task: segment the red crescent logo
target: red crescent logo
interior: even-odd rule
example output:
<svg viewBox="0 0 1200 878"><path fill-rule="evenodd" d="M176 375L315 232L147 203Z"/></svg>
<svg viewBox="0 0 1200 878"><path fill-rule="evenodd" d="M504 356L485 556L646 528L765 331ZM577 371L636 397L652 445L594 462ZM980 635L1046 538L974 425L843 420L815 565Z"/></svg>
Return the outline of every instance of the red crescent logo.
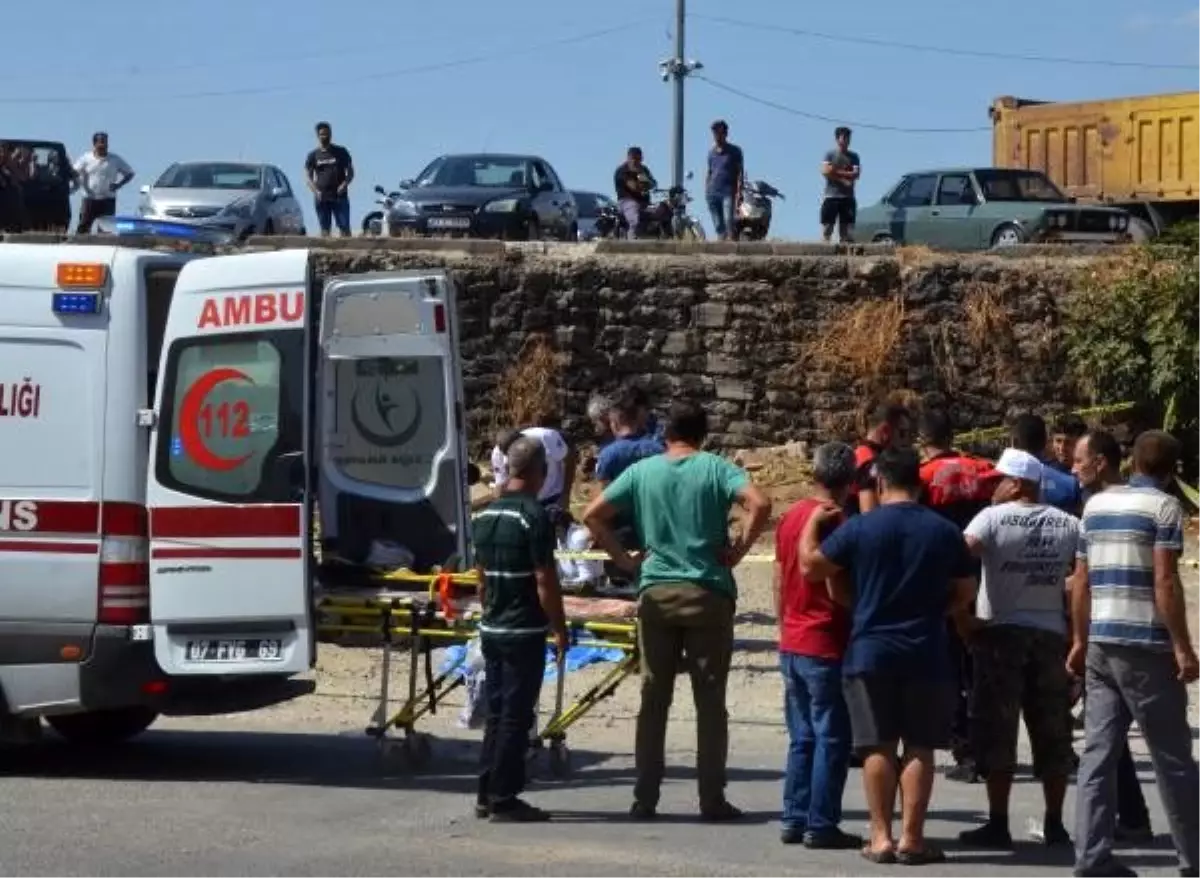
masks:
<svg viewBox="0 0 1200 878"><path fill-rule="evenodd" d="M251 452L236 458L224 457L216 454L205 444L200 431L200 413L206 398L220 384L231 381L240 381L253 385L253 380L242 371L231 368L217 368L203 374L189 387L181 402L179 413L180 440L185 453L200 467L220 472L226 472L235 469L249 459Z"/></svg>

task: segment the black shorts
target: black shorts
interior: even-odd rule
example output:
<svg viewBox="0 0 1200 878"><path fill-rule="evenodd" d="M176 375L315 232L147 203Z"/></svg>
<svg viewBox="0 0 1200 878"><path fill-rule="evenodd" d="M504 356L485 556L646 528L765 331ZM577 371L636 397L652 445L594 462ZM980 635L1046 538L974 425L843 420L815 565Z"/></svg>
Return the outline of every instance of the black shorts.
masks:
<svg viewBox="0 0 1200 878"><path fill-rule="evenodd" d="M931 680L923 673L873 673L844 677L843 684L846 702L851 722L854 748L861 751L902 742L908 747L945 750L949 747L954 705L953 685L942 681Z"/></svg>
<svg viewBox="0 0 1200 878"><path fill-rule="evenodd" d="M844 226L851 226L855 225L857 208L856 199L852 197L826 197L822 202L820 210L820 225L827 227L835 225Z"/></svg>

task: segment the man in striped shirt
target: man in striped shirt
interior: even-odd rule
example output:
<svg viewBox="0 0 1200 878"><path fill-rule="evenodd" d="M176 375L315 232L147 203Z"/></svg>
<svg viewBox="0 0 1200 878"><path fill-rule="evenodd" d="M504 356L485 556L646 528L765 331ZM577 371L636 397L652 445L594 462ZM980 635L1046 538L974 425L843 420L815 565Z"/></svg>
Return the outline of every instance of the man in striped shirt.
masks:
<svg viewBox="0 0 1200 878"><path fill-rule="evenodd" d="M516 439L507 449L507 478L499 498L474 516L472 531L483 608L480 626L487 716L481 762L476 814L496 822L542 822L550 819L549 813L522 801L526 750L544 674L546 633L553 632L560 653L567 645L564 611L554 552L556 544L553 524L545 507L537 499L547 475L546 449L539 439L524 436Z"/></svg>
<svg viewBox="0 0 1200 878"><path fill-rule="evenodd" d="M1126 486L1111 487L1091 498L1084 511L1077 564L1072 585L1073 640L1067 668L1086 679L1085 746L1077 776L1076 875L1136 875L1113 857L1116 767L1131 720L1136 720L1146 740L1183 875L1196 875L1200 859L1200 809L1196 795L1200 777L1193 754L1186 685L1196 680L1200 673L1188 626L1177 562L1183 545L1181 504L1161 489L1173 478L1179 454L1179 442L1162 431L1148 431L1137 438L1133 453L1134 475Z"/></svg>

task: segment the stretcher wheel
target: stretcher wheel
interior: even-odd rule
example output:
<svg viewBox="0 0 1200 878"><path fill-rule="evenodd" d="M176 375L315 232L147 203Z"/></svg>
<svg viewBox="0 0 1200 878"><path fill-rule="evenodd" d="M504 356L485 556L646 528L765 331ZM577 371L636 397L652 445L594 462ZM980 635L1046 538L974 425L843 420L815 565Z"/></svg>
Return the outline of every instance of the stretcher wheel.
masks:
<svg viewBox="0 0 1200 878"><path fill-rule="evenodd" d="M551 746L548 754L550 774L554 779L563 780L571 775L571 754L569 749L565 744L557 743Z"/></svg>

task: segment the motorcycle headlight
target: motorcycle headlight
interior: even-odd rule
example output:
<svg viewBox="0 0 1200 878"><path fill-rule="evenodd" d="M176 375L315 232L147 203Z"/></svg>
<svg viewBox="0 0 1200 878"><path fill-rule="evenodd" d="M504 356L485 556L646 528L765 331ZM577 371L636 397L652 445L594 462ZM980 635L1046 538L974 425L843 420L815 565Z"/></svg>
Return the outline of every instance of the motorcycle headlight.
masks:
<svg viewBox="0 0 1200 878"><path fill-rule="evenodd" d="M489 213L511 213L517 211L521 200L514 198L506 198L497 200L487 203L484 207L484 212Z"/></svg>
<svg viewBox="0 0 1200 878"><path fill-rule="evenodd" d="M236 201L228 205L222 210L221 215L228 217L233 217L241 219L247 219L252 216L254 208L254 204L253 200L246 200Z"/></svg>
<svg viewBox="0 0 1200 878"><path fill-rule="evenodd" d="M403 216L414 216L418 213L415 203L408 201L398 200L391 203L387 208L390 213Z"/></svg>

